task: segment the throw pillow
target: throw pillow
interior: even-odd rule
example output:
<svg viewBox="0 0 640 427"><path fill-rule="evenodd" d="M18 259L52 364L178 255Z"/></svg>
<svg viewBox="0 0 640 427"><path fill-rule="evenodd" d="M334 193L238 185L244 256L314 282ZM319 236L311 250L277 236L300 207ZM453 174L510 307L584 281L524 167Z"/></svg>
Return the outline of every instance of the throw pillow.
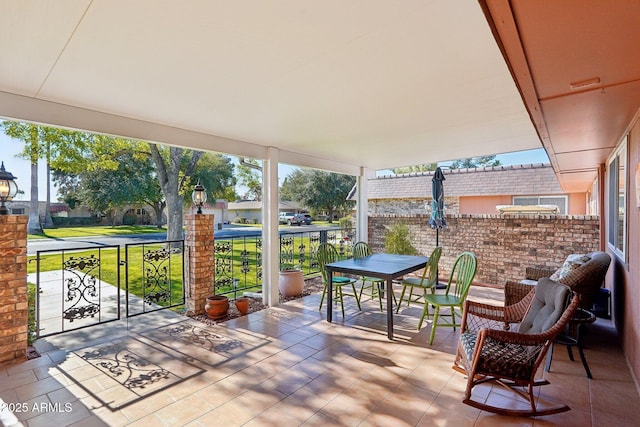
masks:
<svg viewBox="0 0 640 427"><path fill-rule="evenodd" d="M563 278L572 271L580 267L590 260L590 257L584 254L570 254L566 259L562 266L551 275L550 278L553 281L557 281Z"/></svg>

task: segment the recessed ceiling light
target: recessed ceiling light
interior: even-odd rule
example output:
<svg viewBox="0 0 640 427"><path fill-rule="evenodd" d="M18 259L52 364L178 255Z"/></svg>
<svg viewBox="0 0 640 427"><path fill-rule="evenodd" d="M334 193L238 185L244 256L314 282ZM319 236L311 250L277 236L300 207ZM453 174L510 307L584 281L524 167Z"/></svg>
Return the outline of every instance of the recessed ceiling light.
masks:
<svg viewBox="0 0 640 427"><path fill-rule="evenodd" d="M573 90L582 89L591 86L596 85L600 83L600 79L599 77L595 77L593 78L576 82L570 83L570 88Z"/></svg>

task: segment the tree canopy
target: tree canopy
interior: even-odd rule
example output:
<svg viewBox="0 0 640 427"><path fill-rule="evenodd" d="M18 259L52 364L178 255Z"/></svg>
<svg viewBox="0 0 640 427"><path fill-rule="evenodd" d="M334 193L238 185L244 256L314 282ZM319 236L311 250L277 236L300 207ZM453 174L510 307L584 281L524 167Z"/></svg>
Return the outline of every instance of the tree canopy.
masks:
<svg viewBox="0 0 640 427"><path fill-rule="evenodd" d="M448 167L450 169L475 168L481 168L501 165L501 161L497 159L495 155L490 156L484 156L462 159L453 161ZM405 174L431 171L435 171L439 163L430 163L390 169L395 174Z"/></svg>
<svg viewBox="0 0 640 427"><path fill-rule="evenodd" d="M347 196L355 184L355 177L352 176L309 169L299 169L294 171L286 177L281 187L281 199L295 201L316 212L324 212L329 216L329 220L332 220L334 213L339 212L342 214L353 206L353 202L347 200Z"/></svg>

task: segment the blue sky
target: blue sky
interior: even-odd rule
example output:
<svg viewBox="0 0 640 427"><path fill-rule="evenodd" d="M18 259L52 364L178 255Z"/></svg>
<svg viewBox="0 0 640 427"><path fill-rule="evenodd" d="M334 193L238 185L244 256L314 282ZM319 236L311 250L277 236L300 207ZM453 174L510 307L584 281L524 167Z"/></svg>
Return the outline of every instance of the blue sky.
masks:
<svg viewBox="0 0 640 427"><path fill-rule="evenodd" d="M30 162L16 157L24 145L19 141L14 141L3 133L0 132L0 160L4 162L6 170L12 173L18 178L17 182L19 189L25 191L25 195L19 195L16 199L28 200L30 181ZM541 149L502 154L497 156L503 165L509 165L539 163L548 163L549 161L545 151ZM46 196L44 189L46 186L46 167L44 162L40 162L39 169L39 176L40 200L44 200ZM294 170L295 166L281 164L279 170L280 181ZM55 188L52 192L52 201L56 201ZM381 171L380 174L389 174L389 171Z"/></svg>

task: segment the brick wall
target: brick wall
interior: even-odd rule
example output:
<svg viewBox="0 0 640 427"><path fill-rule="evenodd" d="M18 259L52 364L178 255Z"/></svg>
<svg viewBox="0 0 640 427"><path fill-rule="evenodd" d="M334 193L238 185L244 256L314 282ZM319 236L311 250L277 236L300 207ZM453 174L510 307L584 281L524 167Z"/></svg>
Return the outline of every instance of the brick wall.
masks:
<svg viewBox="0 0 640 427"><path fill-rule="evenodd" d="M456 256L463 251L470 251L476 254L478 261L478 270L475 281L481 283L503 285L507 279L523 278L525 266L536 266L559 267L569 253L584 253L599 250L599 218L595 216L514 215L510 216L457 214L446 216L447 228L439 231L439 242L443 249L442 257L439 265L441 281L447 279ZM421 254L429 255L436 244L436 230L431 229L428 223L429 215L376 215L369 217L369 241L375 253L384 251L384 240L386 229L396 222L405 222L409 227L414 245Z"/></svg>
<svg viewBox="0 0 640 427"><path fill-rule="evenodd" d="M212 294L215 273L214 248L214 214L186 214L184 218L185 228L185 244L188 252L185 279L186 309L187 313L198 315L205 313L206 297Z"/></svg>
<svg viewBox="0 0 640 427"><path fill-rule="evenodd" d="M26 266L27 260L27 216L7 215L0 215L0 366L25 360L27 347L27 312L27 270Z"/></svg>

